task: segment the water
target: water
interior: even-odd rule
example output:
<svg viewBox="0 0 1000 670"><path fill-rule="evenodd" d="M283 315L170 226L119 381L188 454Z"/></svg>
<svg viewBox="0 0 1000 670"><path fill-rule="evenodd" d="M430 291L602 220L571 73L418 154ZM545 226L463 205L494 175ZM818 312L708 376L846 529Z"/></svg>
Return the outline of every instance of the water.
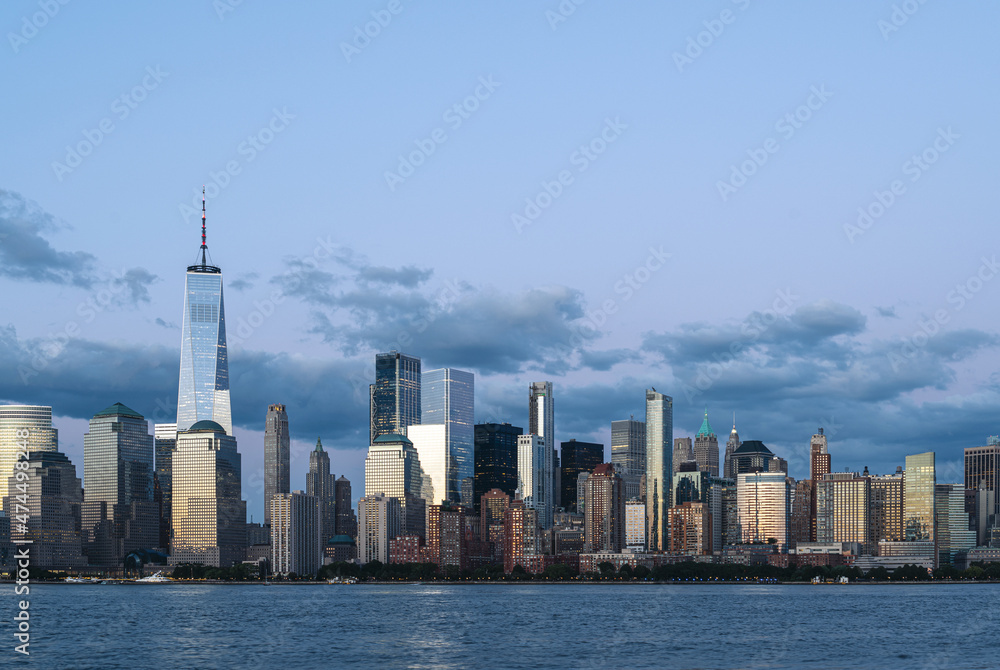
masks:
<svg viewBox="0 0 1000 670"><path fill-rule="evenodd" d="M246 585L40 585L31 587L31 659L14 654L11 619L17 606L12 584L0 585L0 667L77 668L350 668L992 668L1000 666L1000 644L997 640L1000 585L797 586L761 585L606 585L568 584L284 586Z"/></svg>

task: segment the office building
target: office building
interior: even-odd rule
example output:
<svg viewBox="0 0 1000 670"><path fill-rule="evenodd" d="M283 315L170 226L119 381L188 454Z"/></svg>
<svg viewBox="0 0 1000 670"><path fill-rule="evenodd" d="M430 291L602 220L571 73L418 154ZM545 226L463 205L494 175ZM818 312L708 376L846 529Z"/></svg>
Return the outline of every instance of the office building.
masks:
<svg viewBox="0 0 1000 670"><path fill-rule="evenodd" d="M532 382L529 387L529 422L528 433L539 437L545 449L542 477L550 481L545 487L546 491L545 499L549 512L541 511L541 521L545 530L552 526L552 515L559 504L561 488L561 474L556 465L559 459L556 450L554 423L554 399L552 382Z"/></svg>
<svg viewBox="0 0 1000 670"><path fill-rule="evenodd" d="M403 524L400 534L425 536L425 523L426 505L432 503L425 495L425 491L431 488L429 479L423 471L418 454L411 441L404 436L390 433L377 437L370 447L365 462L365 496L382 496L396 498L401 509Z"/></svg>
<svg viewBox="0 0 1000 670"><path fill-rule="evenodd" d="M317 438L316 448L310 453L309 462L309 470L306 476L306 494L317 498L320 511L320 530L323 545L338 534L337 529L337 513L336 478L330 471L330 459L328 454L323 448L320 438ZM351 508L349 496L346 503L349 510Z"/></svg>
<svg viewBox="0 0 1000 670"><path fill-rule="evenodd" d="M934 451L906 456L903 483L903 510L904 540L910 542L922 541L935 542L935 492L936 480Z"/></svg>
<svg viewBox="0 0 1000 670"><path fill-rule="evenodd" d="M698 463L699 470L704 471L715 477L719 477L719 447L718 440L709 423L707 410L706 408L702 425L694 438L693 449L694 458Z"/></svg>
<svg viewBox="0 0 1000 670"><path fill-rule="evenodd" d="M499 489L512 498L517 490L517 462L518 436L523 435L523 429L507 423L482 423L474 426L474 436L475 452L474 507L478 509L482 496L493 489Z"/></svg>
<svg viewBox="0 0 1000 670"><path fill-rule="evenodd" d="M0 405L0 501L8 495L8 480L14 473L14 467L21 452L58 451L58 431L52 427L52 407L28 405Z"/></svg>
<svg viewBox="0 0 1000 670"><path fill-rule="evenodd" d="M551 462L552 449L548 447L540 436L532 434L518 436L518 482L517 495L527 507L538 512L538 522L544 530L551 527L553 516L553 480L545 466Z"/></svg>
<svg viewBox="0 0 1000 670"><path fill-rule="evenodd" d="M449 481L446 428L443 424L431 425L418 424L409 426L405 430L405 434L412 444L418 455L423 473L427 478L428 484L423 493L428 505L441 503L448 500Z"/></svg>
<svg viewBox="0 0 1000 670"><path fill-rule="evenodd" d="M126 554L139 549L153 549L159 545L160 535L159 507L154 501L154 439L143 416L119 402L93 415L89 423L89 432L84 435L84 476L85 496L81 512L84 549L91 565L116 568L122 566Z"/></svg>
<svg viewBox="0 0 1000 670"><path fill-rule="evenodd" d="M738 517L742 535L742 543L761 543L776 544L779 553L785 553L788 545L788 519L790 508L790 492L786 476L782 473L760 472L740 473L737 478L737 497Z"/></svg>
<svg viewBox="0 0 1000 670"><path fill-rule="evenodd" d="M170 541L172 534L171 517L172 501L172 458L176 448L176 440L177 436L176 423L154 424L154 498L158 504L160 517L159 526L159 541L157 546L163 549L165 554L169 551Z"/></svg>
<svg viewBox="0 0 1000 670"><path fill-rule="evenodd" d="M222 273L220 268L207 262L207 253L204 202L203 198L202 241L200 249L200 262L187 267L183 315L177 412L177 431L187 431L196 423L204 420L213 421L221 426L226 435L233 436L231 415L227 341L226 336Z"/></svg>
<svg viewBox="0 0 1000 670"><path fill-rule="evenodd" d="M957 554L973 549L976 545L976 532L970 528L969 516L965 511L964 485L956 484L935 484L935 512L936 540L938 555L938 566L954 565Z"/></svg>
<svg viewBox="0 0 1000 670"><path fill-rule="evenodd" d="M264 455L264 479L265 525L270 525L270 504L273 497L279 494L286 494L290 492L290 439L287 413L283 404L273 404L268 407L265 420Z"/></svg>
<svg viewBox="0 0 1000 670"><path fill-rule="evenodd" d="M202 420L177 433L177 448L173 455L172 502L173 537L172 542L171 564L200 563L217 567L227 567L244 560L246 546L246 502L241 499L241 457L237 449L237 441L219 423L209 420Z"/></svg>
<svg viewBox="0 0 1000 670"><path fill-rule="evenodd" d="M562 491L560 504L565 511L583 513L577 507L577 488L579 475L583 472L594 472L596 467L604 461L604 444L585 442L572 439L561 442L560 449Z"/></svg>
<svg viewBox="0 0 1000 670"><path fill-rule="evenodd" d="M363 564L376 560L385 563L389 562L390 540L403 534L403 511L398 498L381 495L367 495L359 499L358 510L359 527L358 546L359 562Z"/></svg>
<svg viewBox="0 0 1000 670"><path fill-rule="evenodd" d="M904 540L903 505L903 483L904 475L900 466L896 473L891 475L869 475L870 497L870 506L869 519L872 550L877 551L880 541L898 542Z"/></svg>
<svg viewBox="0 0 1000 670"><path fill-rule="evenodd" d="M370 386L370 438L372 442L379 436L387 434L405 434L406 427L419 424L421 420L421 360L392 350L388 353L377 354L375 362L375 383Z"/></svg>
<svg viewBox="0 0 1000 670"><path fill-rule="evenodd" d="M296 491L292 493L277 493L272 497L270 514L271 522L272 552L272 571L277 574L315 575L322 564L323 547L327 538L322 538L321 500L315 496Z"/></svg>
<svg viewBox="0 0 1000 670"><path fill-rule="evenodd" d="M872 528L869 515L871 507L869 478L856 473L825 473L816 486L817 494L817 543L856 543L865 554L871 554L873 547L870 532Z"/></svg>
<svg viewBox="0 0 1000 670"><path fill-rule="evenodd" d="M11 521L10 540L15 544L24 543L28 545L30 568L52 570L73 570L87 567L87 560L82 551L81 524L81 508L83 500L83 489L75 467L63 453L53 450L29 451L26 470L15 470L27 474L20 482L16 474L11 474L5 481L8 494L2 501L5 515ZM42 443L48 447L51 443L46 437ZM26 515L26 523L21 522Z"/></svg>
<svg viewBox="0 0 1000 670"><path fill-rule="evenodd" d="M640 481L645 473L646 463L646 446L645 423L631 417L627 420L612 421L611 442L611 461L616 471L622 478L625 488L627 498L641 498Z"/></svg>
<svg viewBox="0 0 1000 670"><path fill-rule="evenodd" d="M783 470L772 465L777 457L760 440L746 440L732 453L731 466L735 476L746 473L763 472L787 472L787 463Z"/></svg>
<svg viewBox="0 0 1000 670"><path fill-rule="evenodd" d="M674 438L674 445L672 457L672 466L674 475L678 472L681 464L688 462L695 462L692 441L689 437Z"/></svg>
<svg viewBox="0 0 1000 670"><path fill-rule="evenodd" d="M1000 437L990 435L985 446L964 449L964 486L966 491L982 491L977 498L983 509L973 503L975 522L981 544L986 544L985 538L988 531L993 525L990 521L990 517L1000 514Z"/></svg>
<svg viewBox="0 0 1000 670"><path fill-rule="evenodd" d="M585 552L619 552L625 547L625 503L622 479L615 473L613 465L609 463L597 464L585 484Z"/></svg>
<svg viewBox="0 0 1000 670"><path fill-rule="evenodd" d="M435 482L435 500L461 503L461 488L464 480L471 480L475 473L474 448L474 373L448 368L427 371L421 375L421 425L438 425L444 428L443 444L438 452L426 458L419 441L406 432L419 452L423 466ZM440 487L434 473L438 470L438 460L444 473Z"/></svg>
<svg viewBox="0 0 1000 670"><path fill-rule="evenodd" d="M673 435L673 402L671 397L658 392L654 389L646 389L646 452L647 462L645 476L646 482L647 528L648 536L647 545L650 552L666 552L669 548L669 518L668 511L672 503L671 496L673 470L672 457Z"/></svg>
<svg viewBox="0 0 1000 670"><path fill-rule="evenodd" d="M358 520L353 510L351 482L343 475L336 480L335 488L336 506L336 535L343 535L353 539L358 537Z"/></svg>

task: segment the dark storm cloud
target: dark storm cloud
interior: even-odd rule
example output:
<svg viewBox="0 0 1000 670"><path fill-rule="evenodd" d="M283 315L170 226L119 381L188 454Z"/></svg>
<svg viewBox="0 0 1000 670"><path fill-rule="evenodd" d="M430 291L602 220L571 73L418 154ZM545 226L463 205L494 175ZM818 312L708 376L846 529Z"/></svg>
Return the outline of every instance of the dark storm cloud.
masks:
<svg viewBox="0 0 1000 670"><path fill-rule="evenodd" d="M88 288L95 284L95 256L82 251L72 252L57 251L41 234L55 232L64 227L35 203L14 192L0 189L0 274L24 281L42 282L71 285Z"/></svg>

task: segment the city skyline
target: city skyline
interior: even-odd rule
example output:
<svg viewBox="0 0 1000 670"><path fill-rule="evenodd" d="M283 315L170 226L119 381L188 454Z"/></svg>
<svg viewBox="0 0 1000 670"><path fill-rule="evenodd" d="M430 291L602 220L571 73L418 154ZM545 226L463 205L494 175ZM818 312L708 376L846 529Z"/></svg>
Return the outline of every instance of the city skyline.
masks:
<svg viewBox="0 0 1000 670"><path fill-rule="evenodd" d="M121 37L112 26L141 19L137 11L62 12L16 51L12 83L29 90L58 76L53 61L79 68L66 94L75 102L15 110L8 159L0 170L0 250L8 315L0 356L0 401L53 406L65 453L80 464L87 419L111 403L124 402L154 423L172 423L176 414L180 267L190 263L205 186L215 262L225 269L233 425L244 455L245 489L263 466L263 407L284 402L292 412L292 489L302 488L311 446L321 434L337 472L361 481L372 355L395 348L422 358L427 369L454 366L476 374L476 421L506 421L524 427L523 384L551 378L560 397L556 441L575 439L610 445L610 422L641 414L641 389L656 385L675 399L676 436L694 436L706 404L714 417L738 413L741 436L767 443L800 479L809 471L803 436L824 425L843 462L890 473L916 441L938 450L938 468L959 470L962 449L995 433L997 333L992 321L995 263L988 242L994 208L979 185L990 170L997 131L975 72L991 63L990 6L980 22L922 5L919 16L891 34L878 29L879 11L859 2L788 11L734 2L734 22L694 59L684 51L717 16L701 7L586 7L553 26L541 8L523 2L473 15L436 8L407 9L371 45L348 59L341 47L375 10L350 7L317 8L317 25L263 67L246 39L264 37L291 18L276 8L241 7L221 18L203 4L162 15L122 47L134 56L111 67L84 36ZM385 179L440 126L448 139L398 184ZM734 193L721 193L717 182L732 182L770 138L778 145ZM106 121L115 127L79 164L65 157ZM427 34L468 51L461 63L424 48ZM518 230L510 221L542 193L553 200ZM198 56L174 49L176 29L206 45ZM556 198L553 193L562 167L573 179ZM257 519L264 502L255 491L247 503ZM329 73L309 75L318 52ZM935 50L942 34L963 36ZM591 77L567 76L569 62ZM522 56L503 47L516 36ZM481 30L504 39L472 39ZM129 235L101 234L128 225ZM859 46L841 53L840 40Z"/></svg>

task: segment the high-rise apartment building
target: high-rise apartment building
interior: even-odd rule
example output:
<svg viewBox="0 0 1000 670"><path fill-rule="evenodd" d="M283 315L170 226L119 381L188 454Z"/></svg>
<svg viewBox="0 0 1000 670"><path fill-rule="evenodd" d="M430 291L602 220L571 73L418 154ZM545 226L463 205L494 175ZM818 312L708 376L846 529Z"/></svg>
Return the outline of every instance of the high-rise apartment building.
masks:
<svg viewBox="0 0 1000 670"><path fill-rule="evenodd" d="M493 553L494 562L503 562L504 534L504 515L511 503L511 496L501 489L494 488L482 495L480 502L480 539L492 543Z"/></svg>
<svg viewBox="0 0 1000 670"><path fill-rule="evenodd" d="M418 451L424 468L431 475L435 488L434 499L438 502L445 500L457 503L461 502L461 483L474 477L474 373L448 368L427 371L421 375L421 426L434 425L443 427L443 444L436 445L434 454L420 447L422 441L407 432ZM436 470L441 470L441 484L437 482Z"/></svg>
<svg viewBox="0 0 1000 670"><path fill-rule="evenodd" d="M818 433L813 435L810 440L810 480L812 484L812 508L810 514L810 537L813 542L817 541L817 523L818 485L824 475L831 472L831 463L827 440L823 428L819 428Z"/></svg>
<svg viewBox="0 0 1000 670"><path fill-rule="evenodd" d="M275 495L290 493L290 442L289 425L285 405L281 404L273 404L268 407L265 419L264 454L264 479L265 525L270 525L270 503Z"/></svg>
<svg viewBox="0 0 1000 670"><path fill-rule="evenodd" d="M513 500L504 514L504 573L510 573L516 564L528 569L533 560L544 553L544 544L538 520L538 514L537 510L527 507L523 500Z"/></svg>
<svg viewBox="0 0 1000 670"><path fill-rule="evenodd" d="M593 472L604 460L604 444L585 442L573 439L561 442L560 448L561 474L562 488L560 505L568 512L581 512L577 509L578 479L580 472Z"/></svg>
<svg viewBox="0 0 1000 670"><path fill-rule="evenodd" d="M559 505L561 486L561 472L555 467L559 459L556 450L554 423L554 402L552 381L532 382L529 387L529 424L528 433L539 437L546 450L541 476L551 481L546 487L548 491L545 499L549 507L549 512L541 518L543 528L550 528L555 507Z"/></svg>
<svg viewBox="0 0 1000 670"><path fill-rule="evenodd" d="M370 386L370 438L372 442L379 436L387 434L405 434L406 427L421 424L421 362L419 358L393 351L376 355L375 366L375 383Z"/></svg>
<svg viewBox="0 0 1000 670"><path fill-rule="evenodd" d="M322 539L321 501L316 496L305 494L301 491L290 493L277 493L272 497L270 506L272 555L272 571L277 574L315 575L322 563L322 549L326 539Z"/></svg>
<svg viewBox="0 0 1000 670"><path fill-rule="evenodd" d="M806 479L795 482L794 491L789 521L789 549L794 548L803 543L811 543L811 529L813 484L811 480Z"/></svg>
<svg viewBox="0 0 1000 670"><path fill-rule="evenodd" d="M604 463L596 466L584 485L586 498L584 527L585 531L585 553L605 552L620 553L625 546L625 502L622 481L610 463Z"/></svg>
<svg viewBox="0 0 1000 670"><path fill-rule="evenodd" d="M160 518L158 547L162 548L165 552L169 551L172 533L171 515L172 505L172 459L176 448L177 434L176 423L154 424L154 462L155 466L154 485L159 494L158 501Z"/></svg>
<svg viewBox="0 0 1000 670"><path fill-rule="evenodd" d="M532 434L518 436L518 494L527 507L538 512L537 521L544 530L552 527L554 499L553 480L545 466L551 463L552 450L539 435Z"/></svg>
<svg viewBox="0 0 1000 670"><path fill-rule="evenodd" d="M871 532L872 552L876 551L880 541L898 542L904 540L903 505L903 476L902 468L898 468L896 473L891 475L870 475L870 501L869 522L871 526Z"/></svg>
<svg viewBox="0 0 1000 670"><path fill-rule="evenodd" d="M976 524L981 542L985 544L986 536L991 528L990 517L1000 514L1000 438L991 435L986 446L968 448L964 449L964 487L967 492L977 491L980 505L973 508Z"/></svg>
<svg viewBox="0 0 1000 670"><path fill-rule="evenodd" d="M778 552L787 551L788 539L788 519L790 508L790 494L788 482L784 473L759 472L750 472L737 475L737 505L743 543L774 543L778 545Z"/></svg>
<svg viewBox="0 0 1000 670"><path fill-rule="evenodd" d="M623 480L627 498L640 498L640 480L645 473L646 463L646 448L645 423L631 417L627 420L612 421L611 440L611 462Z"/></svg>
<svg viewBox="0 0 1000 670"><path fill-rule="evenodd" d="M698 463L698 468L716 477L719 477L719 447L718 440L709 423L707 409L706 409L702 425L695 437L693 446L694 458Z"/></svg>
<svg viewBox="0 0 1000 670"><path fill-rule="evenodd" d="M218 423L228 435L232 435L229 377L222 274L221 269L207 261L207 252L204 203L203 199L202 242L200 249L200 262L187 267L182 329L177 418L177 431L185 431L199 421L208 420Z"/></svg>
<svg viewBox="0 0 1000 670"><path fill-rule="evenodd" d="M646 516L645 503L636 498L625 501L625 543L627 549L643 553L646 549Z"/></svg>
<svg viewBox="0 0 1000 670"><path fill-rule="evenodd" d="M383 496L397 498L403 516L403 526L401 534L425 537L425 524L426 504L433 504L424 494L430 487L429 479L423 471L418 454L411 441L404 436L396 434L385 434L375 439L369 449L365 462L365 496Z"/></svg>
<svg viewBox="0 0 1000 670"><path fill-rule="evenodd" d="M58 451L58 431L52 427L52 408L47 406L19 405L0 405L0 501L8 495L8 480L14 473L15 465L21 452Z"/></svg>
<svg viewBox="0 0 1000 670"><path fill-rule="evenodd" d="M670 553L684 555L710 555L712 551L712 538L713 534L711 513L706 503L687 501L671 508L670 513L671 536Z"/></svg>
<svg viewBox="0 0 1000 670"><path fill-rule="evenodd" d="M935 496L936 476L934 451L906 456L903 483L903 512L904 540L909 541L935 542Z"/></svg>
<svg viewBox="0 0 1000 670"><path fill-rule="evenodd" d="M337 517L336 478L330 471L330 460L329 455L323 448L320 438L317 438L316 448L310 453L309 470L306 476L306 494L317 498L319 506L320 520L320 528L322 547L337 534ZM351 507L349 497L346 506Z"/></svg>
<svg viewBox="0 0 1000 670"><path fill-rule="evenodd" d="M81 512L84 547L91 566L119 567L128 553L137 549L151 549L159 545L159 508L154 502L154 441L148 430L148 424L143 416L119 402L93 415L89 423L89 432L84 435L84 476L85 496Z"/></svg>
<svg viewBox="0 0 1000 670"><path fill-rule="evenodd" d="M237 441L219 423L209 420L202 420L177 433L177 448L173 455L172 506L173 533L171 564L198 563L220 567L228 567L244 559L246 547L246 502L241 499L241 457L237 449Z"/></svg>
<svg viewBox="0 0 1000 670"><path fill-rule="evenodd" d="M816 487L817 493L817 543L858 543L865 554L871 554L873 549L870 514L871 507L870 484L869 478L855 473L828 473L823 475Z"/></svg>
<svg viewBox="0 0 1000 670"><path fill-rule="evenodd" d="M647 462L645 475L646 480L647 529L648 537L647 546L650 551L663 552L669 550L669 518L668 511L672 503L671 496L673 470L672 457L673 435L673 417L672 398L653 389L646 389L646 452Z"/></svg>
<svg viewBox="0 0 1000 670"><path fill-rule="evenodd" d="M389 563L389 544L392 539L403 534L403 512L398 498L380 495L367 495L359 499L358 510L359 528L358 543L359 560L362 565L375 560L385 563Z"/></svg>
<svg viewBox="0 0 1000 670"><path fill-rule="evenodd" d="M507 423L484 423L475 425L474 429L475 459L474 508L478 510L483 494L497 488L513 499L517 488L517 462L518 436L523 435L523 429Z"/></svg>

